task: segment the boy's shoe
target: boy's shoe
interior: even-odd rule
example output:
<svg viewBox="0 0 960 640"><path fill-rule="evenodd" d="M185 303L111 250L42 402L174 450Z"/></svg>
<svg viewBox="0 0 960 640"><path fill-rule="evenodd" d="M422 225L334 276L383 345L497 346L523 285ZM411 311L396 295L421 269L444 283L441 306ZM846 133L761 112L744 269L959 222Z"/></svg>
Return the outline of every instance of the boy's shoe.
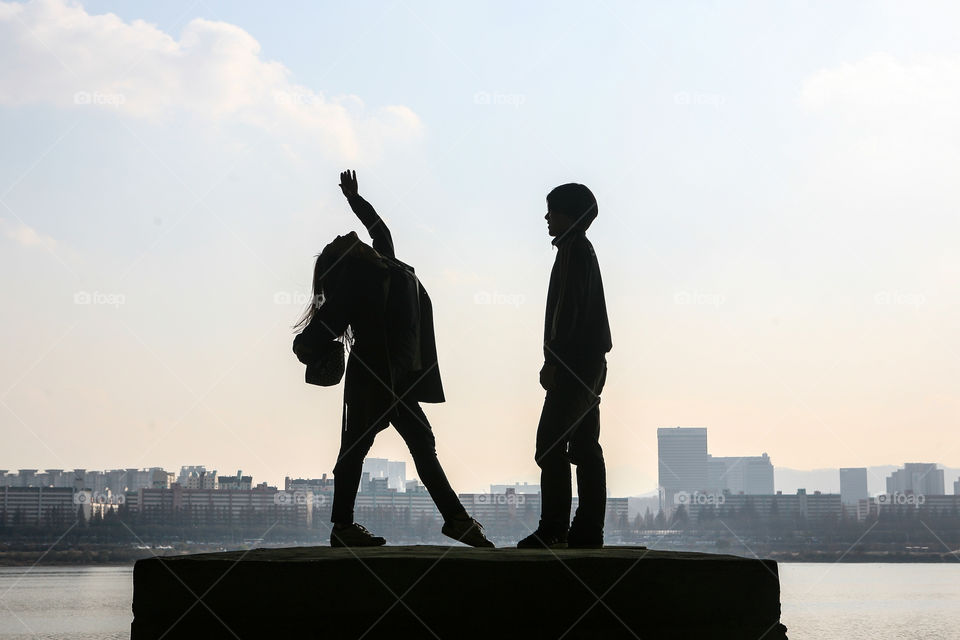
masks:
<svg viewBox="0 0 960 640"><path fill-rule="evenodd" d="M332 527L331 532L330 541L331 547L364 547L381 546L386 543L386 539L379 536L375 536L360 524L354 523L342 528Z"/></svg>
<svg viewBox="0 0 960 640"><path fill-rule="evenodd" d="M493 548L494 544L487 539L484 533L482 525L470 516L465 518L453 518L444 522L442 529L443 534L458 541L473 547Z"/></svg>
<svg viewBox="0 0 960 640"><path fill-rule="evenodd" d="M568 548L577 549L599 549L603 547L603 536L602 532L598 534L585 534L571 529L567 536Z"/></svg>
<svg viewBox="0 0 960 640"><path fill-rule="evenodd" d="M544 532L539 528L517 543L517 548L524 549L558 549L567 548L567 536L564 534L553 534Z"/></svg>

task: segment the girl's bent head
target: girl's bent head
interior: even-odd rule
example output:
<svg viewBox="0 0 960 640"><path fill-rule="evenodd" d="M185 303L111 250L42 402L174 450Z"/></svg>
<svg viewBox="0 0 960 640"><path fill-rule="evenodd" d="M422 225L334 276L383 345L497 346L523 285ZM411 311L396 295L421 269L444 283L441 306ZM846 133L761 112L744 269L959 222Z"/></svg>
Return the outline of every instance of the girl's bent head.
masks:
<svg viewBox="0 0 960 640"><path fill-rule="evenodd" d="M316 309L320 307L326 299L341 283L349 272L356 271L356 267L365 264L382 265L382 256L359 238L356 232L352 231L345 235L339 235L324 248L316 257L312 282L312 294L309 306L295 326L295 330L306 326L312 319Z"/></svg>

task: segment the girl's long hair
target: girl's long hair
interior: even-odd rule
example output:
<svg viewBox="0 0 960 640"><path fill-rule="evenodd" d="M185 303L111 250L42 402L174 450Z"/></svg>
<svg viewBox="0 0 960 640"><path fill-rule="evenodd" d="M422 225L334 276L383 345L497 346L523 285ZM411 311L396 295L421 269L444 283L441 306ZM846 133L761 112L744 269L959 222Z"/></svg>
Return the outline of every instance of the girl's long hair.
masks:
<svg viewBox="0 0 960 640"><path fill-rule="evenodd" d="M294 332L302 331L312 320L317 310L323 303L323 270L321 267L321 260L322 254L317 254L315 261L311 295L307 305L299 319L293 327Z"/></svg>
<svg viewBox="0 0 960 640"><path fill-rule="evenodd" d="M358 239L347 241L348 236L339 236L330 243L316 256L313 274L311 298L300 318L293 328L297 332L301 331L310 323L317 311L326 301L327 296L339 286L346 285L342 281L352 267L360 267L359 263L376 261L380 257L373 249ZM349 348L353 341L352 327L348 327L343 337L344 344Z"/></svg>
<svg viewBox="0 0 960 640"><path fill-rule="evenodd" d="M311 296L307 306L297 323L293 327L295 331L300 331L310 323L316 312L324 303L328 294L343 275L344 268L348 259L335 240L326 246L316 257L313 271Z"/></svg>

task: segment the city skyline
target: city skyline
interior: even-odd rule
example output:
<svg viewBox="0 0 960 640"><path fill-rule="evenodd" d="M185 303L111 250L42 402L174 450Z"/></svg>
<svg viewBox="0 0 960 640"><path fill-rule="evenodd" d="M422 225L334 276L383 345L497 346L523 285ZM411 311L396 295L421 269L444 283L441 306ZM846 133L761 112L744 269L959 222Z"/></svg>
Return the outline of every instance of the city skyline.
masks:
<svg viewBox="0 0 960 640"><path fill-rule="evenodd" d="M847 496L848 491L857 497L842 500L845 505L855 504L858 499L885 494L908 493L939 495L960 495L960 469L954 469L935 463L904 462L899 465L887 465L888 471L877 472L885 467L847 467L812 470L828 473L836 477L827 482L768 486L762 474L757 485L740 487L741 479L733 480L733 486L717 484L711 464L712 455L706 454L707 466L700 489L694 482L676 488L689 492L700 491L752 495L792 494L801 491ZM99 475L98 485L82 487L92 489L132 478L134 487L171 486L175 482L186 488L227 488L282 487L294 477L286 474L283 481L254 481L252 475L245 475L240 468L236 474L223 475L205 465L181 465L178 472L168 471L163 467L123 468L97 470L88 468L66 469L21 468L16 470L0 469L0 486L37 486L37 476L56 474L58 481L48 486L81 488L82 483L74 472ZM364 462L364 473L371 479L386 479L388 488L401 492L411 483L418 484L420 479L413 477L408 480L405 471L406 461L367 457ZM467 493L503 493L509 488L519 494L537 492L539 484L517 480L509 483L493 482L488 484L486 490L462 492ZM658 493L658 488L650 491L636 491L618 495L622 497L648 498ZM723 461L745 462L761 458L768 463L768 456L723 457ZM328 470L302 476L296 479L315 478L333 479L332 471ZM868 489L869 484L885 486L885 490ZM924 480L929 472L931 482ZM771 472L779 468L771 465Z"/></svg>
<svg viewBox="0 0 960 640"><path fill-rule="evenodd" d="M14 531L22 527L57 528L75 523L113 522L131 518L140 525L171 523L209 528L210 534L233 535L231 527L272 522L316 532L328 528L336 479L326 473L317 478L285 478L282 487L262 482L256 484L240 470L219 480L217 472L200 465L184 465L177 474L160 468L108 470L50 470L39 474L30 469L0 476L0 525ZM943 470L930 463L906 463L886 478L887 492L872 496L867 491L867 468L839 468L840 492L800 489L794 492L774 491L768 485L767 472L733 481L747 483L740 492L719 485L712 470L704 473L692 465L668 478L658 498L607 495L605 521L621 536L658 529L682 536L682 531L707 531L729 520L738 526L829 530L839 525L873 527L881 516L895 524L910 513L921 518L954 519L960 511L960 483L954 483L952 494L944 490ZM438 522L441 516L428 490L416 479L405 481L404 463L382 459L367 459L356 499L356 508L409 536L412 526L422 531L423 519ZM536 517L543 496L539 486L522 483L490 486L490 492L460 492L457 496L492 525L498 536L514 536ZM660 443L670 462L683 462L682 446L696 445L701 434L695 428L688 434L679 433L681 448L664 437Z"/></svg>
<svg viewBox="0 0 960 640"><path fill-rule="evenodd" d="M839 475L835 478L830 476L846 468L867 468L871 496L884 492L887 477L892 471L917 461L862 465L855 467L818 467L807 469L798 469L774 464L775 490L793 493L800 488L840 493L841 484ZM167 465L149 465L138 467L109 466L96 469L86 466L68 467L45 467L41 465L26 466L0 465L0 479L3 473L15 473L21 469L41 471L48 470L67 470L80 469L94 471L124 471L132 469L168 469ZM528 477L477 479L476 486L471 485L469 492L475 493L491 486L537 485L540 477L534 474ZM325 473L332 476L332 465L297 474L283 473L276 477L271 476L265 480L269 485L282 486L284 478L293 475L304 477L319 477ZM934 462L943 472L945 490L950 493L949 489L960 479L960 467L954 467L938 462ZM658 493L658 486L657 482L653 486L629 488L618 495L647 496ZM373 455L367 458L373 460L388 460L404 464L407 468L414 469L412 459L404 456L394 459ZM752 456L716 456L731 459L744 459ZM216 471L217 465L196 465ZM178 469L191 466L173 464L168 467ZM235 463L222 466L228 469L236 467ZM775 456L771 455L769 459L774 460Z"/></svg>

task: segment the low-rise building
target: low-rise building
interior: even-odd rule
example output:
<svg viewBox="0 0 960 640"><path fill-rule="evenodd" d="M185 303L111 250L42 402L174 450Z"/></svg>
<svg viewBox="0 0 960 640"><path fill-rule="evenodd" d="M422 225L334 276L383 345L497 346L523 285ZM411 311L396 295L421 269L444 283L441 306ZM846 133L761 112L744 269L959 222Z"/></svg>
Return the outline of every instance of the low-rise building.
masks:
<svg viewBox="0 0 960 640"><path fill-rule="evenodd" d="M258 487L250 490L190 489L175 483L171 489L140 489L136 508L147 521L168 522L174 515L196 524L223 524L255 521L262 522L275 521L297 526L312 527L313 502L304 495L299 496L278 491L276 487Z"/></svg>
<svg viewBox="0 0 960 640"><path fill-rule="evenodd" d="M758 521L793 520L801 519L812 520L838 519L844 514L840 494L827 494L816 491L812 494L808 494L805 489L798 489L797 494L785 494L778 492L774 494L752 495L723 493L717 494L694 493L685 496L683 501L690 521L696 522L703 517L731 518L736 517L749 517Z"/></svg>
<svg viewBox="0 0 960 640"><path fill-rule="evenodd" d="M218 489L223 490L229 489L238 490L251 490L253 486L252 476L246 475L242 475L242 471L238 470L236 476L219 476L218 481Z"/></svg>
<svg viewBox="0 0 960 640"><path fill-rule="evenodd" d="M66 487L6 487L0 487L0 526L37 525L57 525L76 521L80 510L84 511L84 517L89 518L90 511L89 502L76 501L73 489Z"/></svg>

